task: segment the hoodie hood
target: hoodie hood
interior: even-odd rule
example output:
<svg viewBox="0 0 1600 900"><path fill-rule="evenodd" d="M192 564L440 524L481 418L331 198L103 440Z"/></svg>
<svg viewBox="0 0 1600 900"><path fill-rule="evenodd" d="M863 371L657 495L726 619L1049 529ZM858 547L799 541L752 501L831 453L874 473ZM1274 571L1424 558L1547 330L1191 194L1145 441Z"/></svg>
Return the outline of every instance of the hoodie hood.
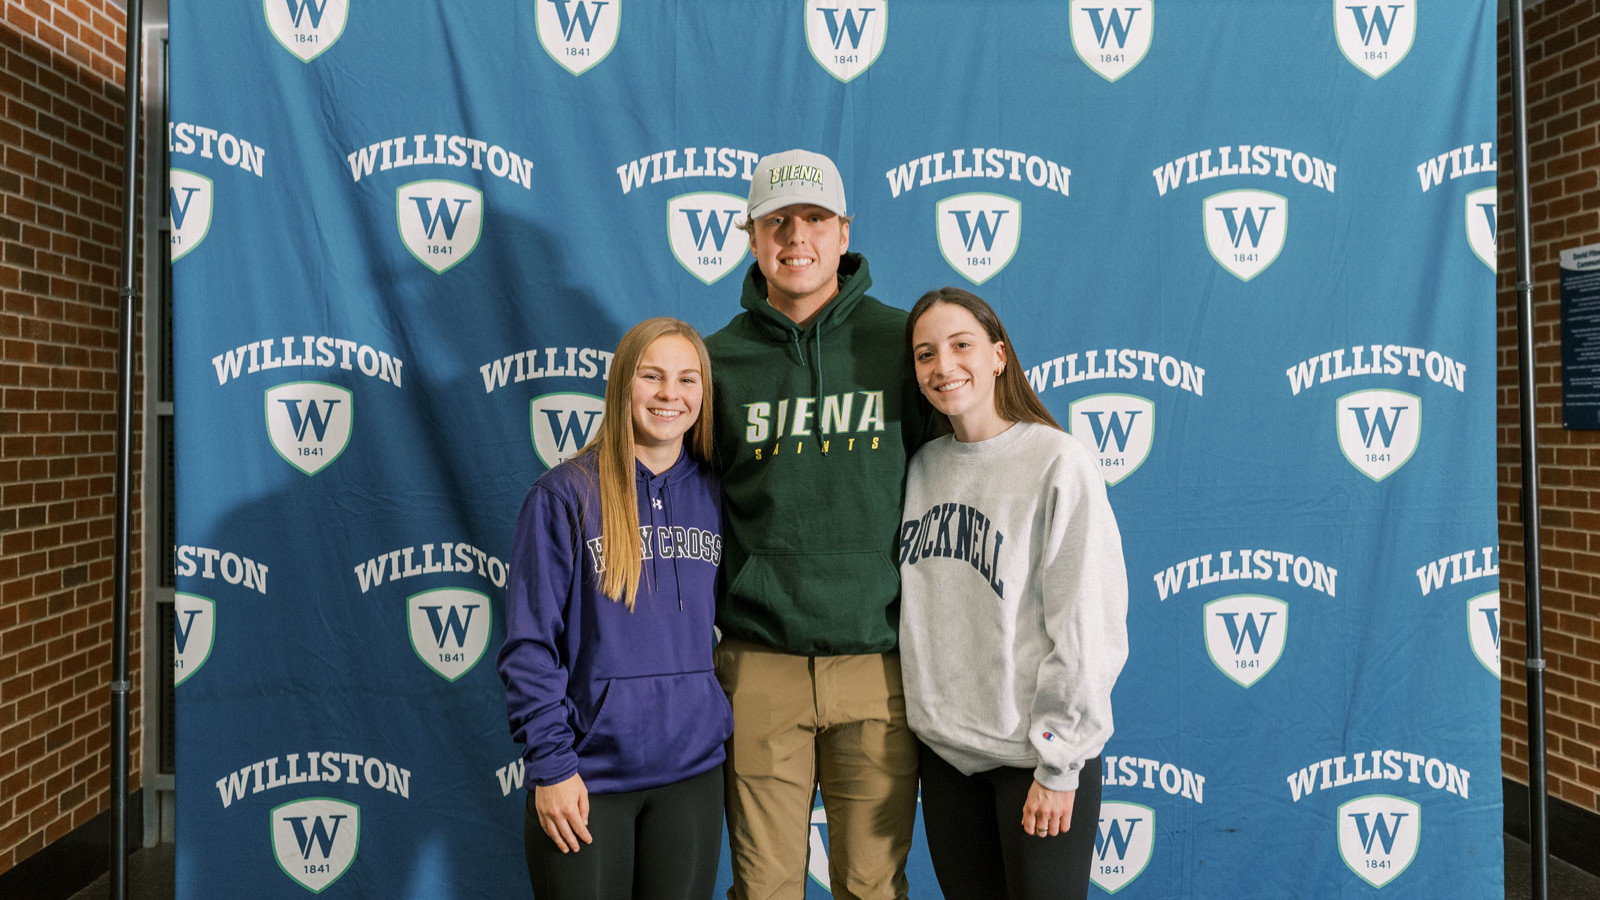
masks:
<svg viewBox="0 0 1600 900"><path fill-rule="evenodd" d="M768 303L768 284L757 263L752 262L747 270L742 289L741 302L761 331L771 331L770 339L775 342L790 343L797 337L834 329L844 322L865 297L872 283L866 259L860 253L848 252L841 256L838 275L839 293L825 304L810 324L803 328Z"/></svg>
<svg viewBox="0 0 1600 900"><path fill-rule="evenodd" d="M635 484L640 527L654 536L663 527L670 533L675 525L672 493L687 479L696 474L700 466L690 455L685 445L673 465L661 473L655 473L641 461L635 459ZM682 610L684 587L675 555L670 556L663 567L660 553L652 553L643 563L640 591L641 595L665 599L676 598L678 609Z"/></svg>
<svg viewBox="0 0 1600 900"><path fill-rule="evenodd" d="M699 463L689 454L687 436L677 458L669 468L658 474L653 472L641 461L634 459L636 482L641 489L654 482L669 484L675 484L695 475Z"/></svg>

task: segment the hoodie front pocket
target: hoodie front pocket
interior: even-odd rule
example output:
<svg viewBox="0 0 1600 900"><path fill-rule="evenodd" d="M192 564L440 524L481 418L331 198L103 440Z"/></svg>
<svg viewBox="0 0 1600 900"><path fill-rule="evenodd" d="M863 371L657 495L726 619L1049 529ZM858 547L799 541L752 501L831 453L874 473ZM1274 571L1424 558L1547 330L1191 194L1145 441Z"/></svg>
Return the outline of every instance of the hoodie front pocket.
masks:
<svg viewBox="0 0 1600 900"><path fill-rule="evenodd" d="M574 747L574 753L583 754L590 744L600 732L607 710L608 700L615 682L608 679L596 695L596 701L593 715L590 720L589 728Z"/></svg>
<svg viewBox="0 0 1600 900"><path fill-rule="evenodd" d="M609 679L592 726L575 750L585 761L586 779L592 776L668 783L704 768L705 761L719 751L733 728L729 704L711 669L703 671Z"/></svg>

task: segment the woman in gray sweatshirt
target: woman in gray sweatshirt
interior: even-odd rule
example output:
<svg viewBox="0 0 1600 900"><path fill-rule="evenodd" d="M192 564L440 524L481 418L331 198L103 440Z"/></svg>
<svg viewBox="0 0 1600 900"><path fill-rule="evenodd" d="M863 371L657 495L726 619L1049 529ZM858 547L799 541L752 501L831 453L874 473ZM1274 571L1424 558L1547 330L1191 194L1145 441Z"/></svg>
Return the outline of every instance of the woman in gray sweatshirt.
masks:
<svg viewBox="0 0 1600 900"><path fill-rule="evenodd" d="M1089 451L1059 427L1028 385L1003 326L985 301L965 290L946 288L923 295L910 312L907 331L920 390L951 423L953 433L925 445L911 461L898 545L903 594L899 629L908 721L920 741L923 817L936 876L946 897L1086 897L1100 805L1100 753L1113 731L1110 694L1127 656L1127 586L1120 537L1099 470Z"/></svg>

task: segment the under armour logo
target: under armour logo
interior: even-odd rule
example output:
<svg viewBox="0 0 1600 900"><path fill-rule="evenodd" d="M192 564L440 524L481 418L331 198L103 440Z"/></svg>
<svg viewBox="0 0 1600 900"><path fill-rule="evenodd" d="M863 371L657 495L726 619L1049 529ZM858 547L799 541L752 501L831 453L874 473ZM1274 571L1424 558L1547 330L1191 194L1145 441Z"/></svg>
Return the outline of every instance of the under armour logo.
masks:
<svg viewBox="0 0 1600 900"><path fill-rule="evenodd" d="M652 498L651 500L653 508L658 509L658 510L663 509L662 501L658 498Z"/></svg>

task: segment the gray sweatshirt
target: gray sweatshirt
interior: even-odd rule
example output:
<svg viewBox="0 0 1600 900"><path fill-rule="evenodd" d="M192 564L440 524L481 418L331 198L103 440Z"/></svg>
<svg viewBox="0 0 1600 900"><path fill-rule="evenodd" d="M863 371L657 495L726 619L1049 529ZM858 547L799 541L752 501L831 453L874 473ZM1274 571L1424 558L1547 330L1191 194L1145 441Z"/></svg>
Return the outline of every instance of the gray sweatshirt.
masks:
<svg viewBox="0 0 1600 900"><path fill-rule="evenodd" d="M1002 766L1034 768L1034 779L1049 790L1075 790L1083 764L1101 753L1113 730L1110 694L1128 653L1126 630L1127 583L1119 533L1102 478L1090 452L1070 435L1044 425L1020 422L990 440L964 444L947 435L922 447L910 464L898 551L903 593L899 635L909 725L920 739L966 775Z"/></svg>

